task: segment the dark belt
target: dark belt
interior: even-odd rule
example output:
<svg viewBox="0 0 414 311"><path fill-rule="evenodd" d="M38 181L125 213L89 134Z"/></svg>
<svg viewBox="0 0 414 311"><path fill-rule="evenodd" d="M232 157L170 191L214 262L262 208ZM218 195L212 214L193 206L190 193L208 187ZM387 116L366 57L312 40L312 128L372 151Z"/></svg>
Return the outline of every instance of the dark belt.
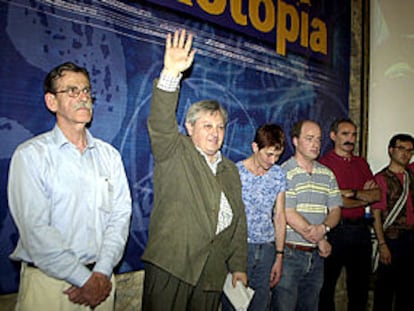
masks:
<svg viewBox="0 0 414 311"><path fill-rule="evenodd" d="M299 250L307 252L312 252L316 250L318 248L310 246L306 246L294 244L287 243L285 244L288 248L293 249Z"/></svg>
<svg viewBox="0 0 414 311"><path fill-rule="evenodd" d="M92 271L96 263L92 263L84 265L86 267L91 271ZM33 268L38 269L38 268L35 264L31 262L27 262L27 264L26 262L27 266Z"/></svg>

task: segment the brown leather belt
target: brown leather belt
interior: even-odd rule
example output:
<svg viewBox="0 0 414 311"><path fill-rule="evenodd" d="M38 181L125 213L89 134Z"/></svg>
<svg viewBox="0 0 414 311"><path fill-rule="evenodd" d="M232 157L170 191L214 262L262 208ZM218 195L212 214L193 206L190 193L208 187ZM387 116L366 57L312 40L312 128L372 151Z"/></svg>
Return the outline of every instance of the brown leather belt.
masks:
<svg viewBox="0 0 414 311"><path fill-rule="evenodd" d="M317 249L316 247L306 246L294 244L287 243L285 244L288 248L293 249L299 250L307 252L312 252L316 250Z"/></svg>
<svg viewBox="0 0 414 311"><path fill-rule="evenodd" d="M86 264L85 267L86 267L91 271L92 271L96 263L89 263L91 264ZM35 264L31 262L28 262L26 263L28 267L34 268L38 269L38 268Z"/></svg>

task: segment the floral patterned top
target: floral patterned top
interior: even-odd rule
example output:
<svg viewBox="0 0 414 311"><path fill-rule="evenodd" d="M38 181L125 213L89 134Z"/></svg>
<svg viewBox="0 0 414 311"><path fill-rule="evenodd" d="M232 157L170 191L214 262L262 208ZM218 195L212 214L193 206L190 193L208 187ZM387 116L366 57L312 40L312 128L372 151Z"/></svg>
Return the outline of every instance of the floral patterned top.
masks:
<svg viewBox="0 0 414 311"><path fill-rule="evenodd" d="M266 174L260 176L256 176L246 169L241 160L235 164L239 170L242 186L242 196L245 207L248 231L248 243L253 243L255 244L273 242L275 239L275 235L273 221L273 211L278 193L286 191L286 175L282 168L278 165L273 165Z"/></svg>

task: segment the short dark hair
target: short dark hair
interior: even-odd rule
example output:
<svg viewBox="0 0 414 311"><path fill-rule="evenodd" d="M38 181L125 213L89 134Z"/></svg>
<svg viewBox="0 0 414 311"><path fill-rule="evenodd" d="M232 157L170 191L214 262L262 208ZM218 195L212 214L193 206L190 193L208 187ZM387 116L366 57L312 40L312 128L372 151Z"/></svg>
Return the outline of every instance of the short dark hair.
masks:
<svg viewBox="0 0 414 311"><path fill-rule="evenodd" d="M264 124L257 129L254 140L260 150L266 147L275 147L276 150L284 149L285 145L285 135L283 129L279 125L275 124Z"/></svg>
<svg viewBox="0 0 414 311"><path fill-rule="evenodd" d="M408 134L404 134L400 133L393 136L390 140L387 148L396 147L396 145L397 141L406 142L411 142L411 143L414 147L414 140L413 136L412 136Z"/></svg>
<svg viewBox="0 0 414 311"><path fill-rule="evenodd" d="M331 124L330 131L330 132L334 132L336 134L338 133L339 125L343 123L347 123L351 124L356 128L357 128L356 124L349 118L341 118L336 120Z"/></svg>
<svg viewBox="0 0 414 311"><path fill-rule="evenodd" d="M47 75L44 81L43 87L44 89L44 93L55 93L56 91L56 81L63 76L65 71L75 72L78 73L83 73L87 78L89 82L91 80L90 79L88 71L84 68L79 66L74 63L70 62L66 62L64 63L59 65L52 69Z"/></svg>
<svg viewBox="0 0 414 311"><path fill-rule="evenodd" d="M297 138L301 137L300 136L303 125L304 124L308 122L311 123L315 124L320 127L319 123L315 122L317 121L309 120L302 120L297 122L296 122L293 126L290 133L292 139L296 137Z"/></svg>

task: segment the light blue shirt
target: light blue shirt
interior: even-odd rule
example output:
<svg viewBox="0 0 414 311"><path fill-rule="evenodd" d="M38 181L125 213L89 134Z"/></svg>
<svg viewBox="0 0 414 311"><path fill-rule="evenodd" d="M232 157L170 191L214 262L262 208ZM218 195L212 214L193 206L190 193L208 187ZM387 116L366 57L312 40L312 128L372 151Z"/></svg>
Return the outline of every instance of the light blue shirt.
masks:
<svg viewBox="0 0 414 311"><path fill-rule="evenodd" d="M66 281L80 287L90 278L91 272L83 264L97 262L93 270L110 276L114 267L119 261L123 253L129 229L131 206L130 192L121 157L118 151L109 144L93 137L87 131L87 146L83 154L67 139L57 125L52 130L22 143L16 150L11 160L8 185L8 197L11 213L19 230L20 238L16 248L10 256L11 259L33 263L49 276Z"/></svg>

